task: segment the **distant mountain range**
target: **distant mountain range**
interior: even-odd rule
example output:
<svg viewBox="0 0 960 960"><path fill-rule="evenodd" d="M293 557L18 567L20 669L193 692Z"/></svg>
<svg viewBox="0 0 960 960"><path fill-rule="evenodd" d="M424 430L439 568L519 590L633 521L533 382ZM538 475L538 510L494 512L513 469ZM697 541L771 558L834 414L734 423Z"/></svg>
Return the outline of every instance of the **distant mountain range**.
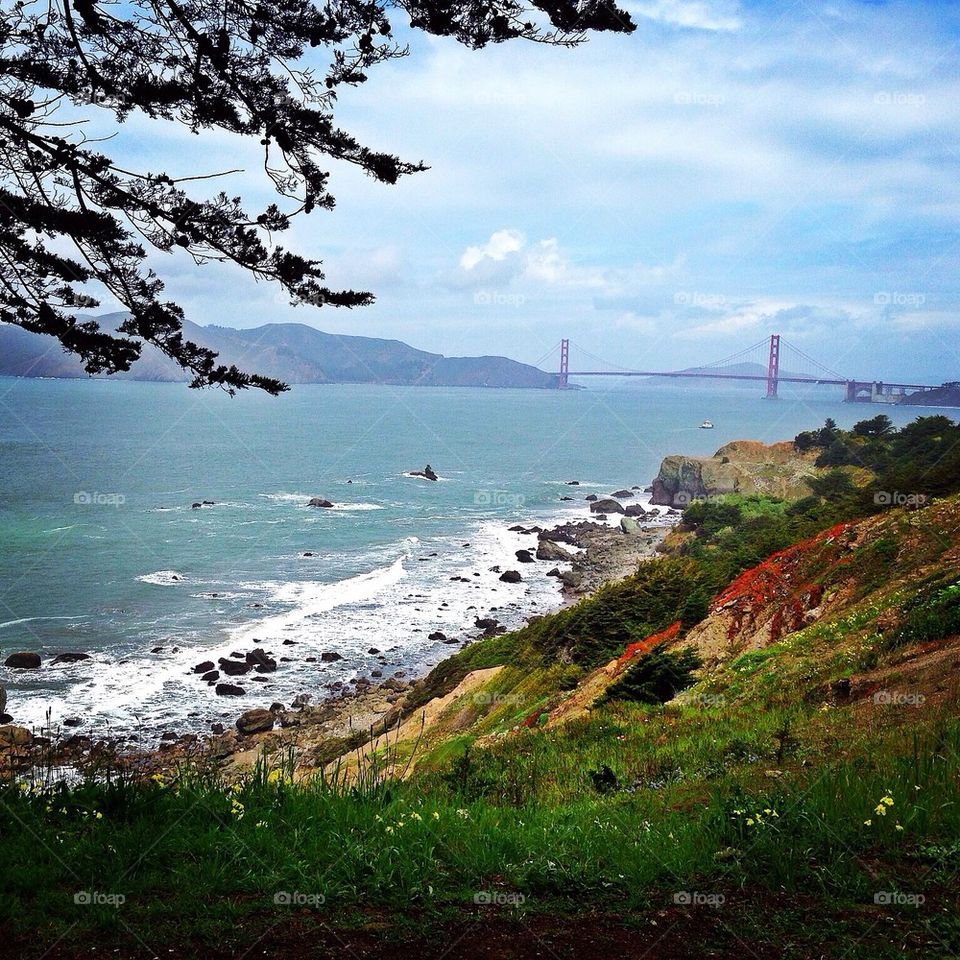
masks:
<svg viewBox="0 0 960 960"><path fill-rule="evenodd" d="M325 383L367 383L442 386L505 387L550 389L557 387L557 376L501 356L469 357L448 357L416 349L400 341L326 333L304 324L276 323L243 330L217 326L200 326L189 321L184 323L184 337L219 353L220 362L292 384ZM64 352L56 340L9 325L0 325L0 375L40 378L80 378L88 376L77 358ZM149 345L129 372L115 375L122 379L184 383L190 379L174 362ZM126 315L119 313L95 317L104 329L115 329Z"/></svg>

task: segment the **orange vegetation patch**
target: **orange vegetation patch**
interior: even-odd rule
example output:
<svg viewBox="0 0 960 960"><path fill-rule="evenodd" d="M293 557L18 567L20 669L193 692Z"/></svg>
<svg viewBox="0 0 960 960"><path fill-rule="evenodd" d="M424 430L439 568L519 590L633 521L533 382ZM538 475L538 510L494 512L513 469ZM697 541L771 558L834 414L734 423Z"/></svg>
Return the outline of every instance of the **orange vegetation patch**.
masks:
<svg viewBox="0 0 960 960"><path fill-rule="evenodd" d="M713 601L710 608L712 614L726 609L731 612L727 635L732 639L745 628L753 627L761 614L770 613L770 642L776 642L783 635L802 627L805 613L819 604L823 590L822 582L829 580L838 567L848 560L837 552L831 554L840 537L852 524L841 523L772 555L760 564L744 572L728 585ZM813 555L817 558L814 567L819 581L810 581L803 576L804 568Z"/></svg>
<svg viewBox="0 0 960 960"><path fill-rule="evenodd" d="M642 640L629 644L616 662L617 673L638 656L650 653L657 647L676 638L680 632L681 622L677 621L664 630L650 636Z"/></svg>

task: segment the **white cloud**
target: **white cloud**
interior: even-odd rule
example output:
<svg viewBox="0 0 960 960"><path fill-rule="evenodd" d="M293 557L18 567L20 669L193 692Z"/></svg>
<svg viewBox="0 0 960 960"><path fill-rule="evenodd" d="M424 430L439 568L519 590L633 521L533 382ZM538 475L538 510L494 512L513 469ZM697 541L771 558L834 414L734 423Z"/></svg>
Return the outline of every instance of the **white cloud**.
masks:
<svg viewBox="0 0 960 960"><path fill-rule="evenodd" d="M525 238L519 231L506 229L495 232L485 244L474 246L470 246L465 250L460 259L460 266L466 270L473 270L485 260L504 261L512 254L519 252L525 244Z"/></svg>
<svg viewBox="0 0 960 960"><path fill-rule="evenodd" d="M737 13L737 4L728 2L710 3L694 0L648 0L648 2L635 3L628 6L628 11L641 17L671 25L710 31L734 31L740 29L742 22Z"/></svg>

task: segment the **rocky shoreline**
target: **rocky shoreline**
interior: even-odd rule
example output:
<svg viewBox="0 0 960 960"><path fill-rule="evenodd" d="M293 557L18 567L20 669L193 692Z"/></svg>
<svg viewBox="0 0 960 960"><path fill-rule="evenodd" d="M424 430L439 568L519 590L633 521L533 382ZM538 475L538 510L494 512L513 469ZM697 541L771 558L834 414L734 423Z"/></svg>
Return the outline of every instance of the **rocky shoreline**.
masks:
<svg viewBox="0 0 960 960"><path fill-rule="evenodd" d="M9 721L0 727L0 772L28 771L38 779L64 775L101 775L113 770L142 775L166 775L185 762L232 776L251 768L263 753L293 748L306 766L317 767L345 753L369 734L386 730L402 716L404 702L420 681L408 678L402 670L385 679L377 668L347 684L337 683L317 696L299 695L290 705L276 702L243 710L232 728L216 722L207 733L165 731L150 744L137 737L90 736L74 730L30 730ZM680 515L677 510L620 503L633 498L638 487L603 498L592 495L585 498L586 516L550 527L514 525L508 529L516 538L516 564L509 569L491 568L505 583L519 583L533 576L552 576L558 580L561 607L575 602L604 584L627 576L652 555ZM246 673L253 679L277 669L277 655L258 648L194 666L224 697ZM494 609L465 626L464 639L431 636L458 648L475 640L506 632ZM527 609L523 622L545 611Z"/></svg>

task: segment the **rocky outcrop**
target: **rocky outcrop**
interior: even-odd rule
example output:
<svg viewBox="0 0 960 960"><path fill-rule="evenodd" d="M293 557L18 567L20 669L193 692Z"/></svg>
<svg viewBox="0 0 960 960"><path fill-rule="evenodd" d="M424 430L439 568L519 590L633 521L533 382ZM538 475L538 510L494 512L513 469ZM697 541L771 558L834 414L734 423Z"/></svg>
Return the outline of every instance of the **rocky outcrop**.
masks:
<svg viewBox="0 0 960 960"><path fill-rule="evenodd" d="M236 722L236 729L243 735L250 735L272 730L276 719L274 714L269 710L258 708L245 711Z"/></svg>
<svg viewBox="0 0 960 960"><path fill-rule="evenodd" d="M764 494L794 500L810 494L807 478L816 474L814 466L815 452L797 452L791 441L768 445L755 441L735 441L722 447L711 457L668 456L663 460L658 475L653 481L651 503L682 508L699 499L729 493Z"/></svg>
<svg viewBox="0 0 960 960"><path fill-rule="evenodd" d="M624 507L618 501L608 498L602 498L591 503L589 508L592 513L603 513L601 514L615 513L624 514Z"/></svg>
<svg viewBox="0 0 960 960"><path fill-rule="evenodd" d="M422 470L416 471L411 471L409 475L413 477L417 477L432 481L437 481L439 478L429 463Z"/></svg>
<svg viewBox="0 0 960 960"><path fill-rule="evenodd" d="M572 556L570 553L558 544L549 540L540 540L537 547L536 556L538 560L554 562L562 562L571 560Z"/></svg>
<svg viewBox="0 0 960 960"><path fill-rule="evenodd" d="M5 666L16 669L35 669L41 667L41 659L38 654L31 652L17 652L8 656L4 662Z"/></svg>
<svg viewBox="0 0 960 960"><path fill-rule="evenodd" d="M323 498L316 497L309 499L307 506L317 508L323 508L328 509L334 506L332 502Z"/></svg>
<svg viewBox="0 0 960 960"><path fill-rule="evenodd" d="M501 582L510 583L518 583L522 581L522 576L518 571L508 570L503 572L499 578Z"/></svg>

